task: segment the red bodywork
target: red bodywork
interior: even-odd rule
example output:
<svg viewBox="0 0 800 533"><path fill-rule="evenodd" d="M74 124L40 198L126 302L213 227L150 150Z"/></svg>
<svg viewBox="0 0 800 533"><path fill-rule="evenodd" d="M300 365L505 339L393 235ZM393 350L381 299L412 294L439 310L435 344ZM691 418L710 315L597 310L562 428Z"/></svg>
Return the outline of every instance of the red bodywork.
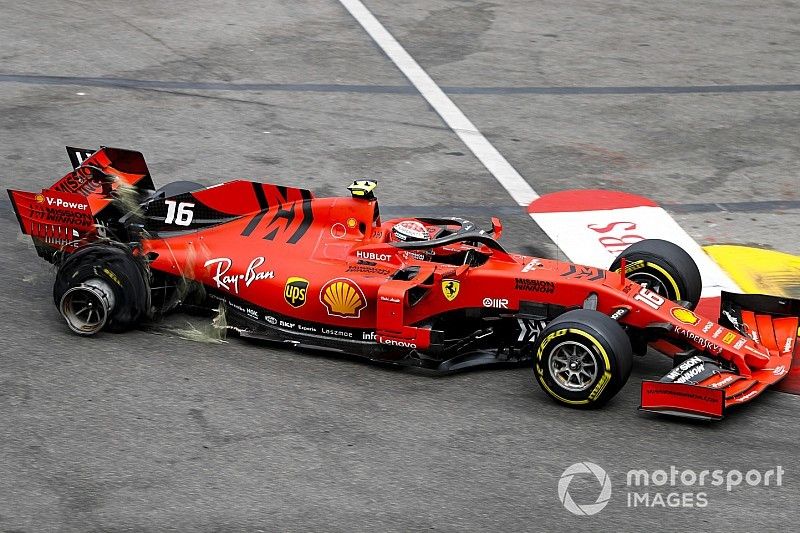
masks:
<svg viewBox="0 0 800 533"><path fill-rule="evenodd" d="M447 350L455 334L444 326L467 317L520 325L509 333L529 344L539 324L566 310L592 305L633 331L659 332L653 346L672 356L688 344L715 359L728 369L696 382L644 382L641 408L711 417L721 417L726 407L747 401L786 375L791 363L798 326L797 318L742 312L750 337L664 299L615 272L563 262L508 253L493 240L501 233L498 221L491 232L425 249L390 241L391 228L402 219L381 221L377 200L370 195L319 199L302 189L245 181L234 181L175 195L143 194L135 254L148 260L150 271L167 279L196 281L231 311L254 325L239 327L244 334L282 339L315 346L307 339L326 338L328 347L342 341L341 351L370 354L376 345L384 349L376 359L405 360L410 352ZM110 211L124 218L126 209L115 199L126 186L148 191L153 186L140 153L104 147L83 161L78 168L41 194L9 191L23 232L34 237L37 247L59 249L68 253L102 235ZM461 221L421 220L433 236L455 232Z"/></svg>

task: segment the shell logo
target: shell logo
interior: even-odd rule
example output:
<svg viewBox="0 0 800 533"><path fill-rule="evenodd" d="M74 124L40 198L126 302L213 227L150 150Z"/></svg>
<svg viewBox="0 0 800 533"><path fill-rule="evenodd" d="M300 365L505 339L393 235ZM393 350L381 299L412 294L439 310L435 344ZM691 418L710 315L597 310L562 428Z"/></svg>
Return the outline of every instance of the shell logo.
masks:
<svg viewBox="0 0 800 533"><path fill-rule="evenodd" d="M367 306L365 297L363 292L357 284L351 280L346 278L337 278L331 280L322 287L320 294L320 301L326 308L329 315L347 318L359 318L361 311Z"/></svg>
<svg viewBox="0 0 800 533"><path fill-rule="evenodd" d="M672 316L682 323L689 325L696 325L700 322L700 318L695 314L691 311L682 307L673 307L671 311Z"/></svg>
<svg viewBox="0 0 800 533"><path fill-rule="evenodd" d="M41 194L36 194L34 198L37 203L42 203L45 201L45 197Z"/></svg>

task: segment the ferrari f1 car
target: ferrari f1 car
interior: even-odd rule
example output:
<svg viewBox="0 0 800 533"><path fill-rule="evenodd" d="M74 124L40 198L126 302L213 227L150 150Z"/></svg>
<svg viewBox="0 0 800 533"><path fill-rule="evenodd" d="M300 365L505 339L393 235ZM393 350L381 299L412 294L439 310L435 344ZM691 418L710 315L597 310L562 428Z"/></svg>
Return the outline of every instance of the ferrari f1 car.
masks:
<svg viewBox="0 0 800 533"><path fill-rule="evenodd" d="M645 240L628 247L606 270L507 252L498 241L503 227L495 217L489 230L459 218L424 218L381 220L373 181L354 181L348 197L316 198L308 189L237 180L210 187L179 181L156 189L140 152L105 147L95 151L67 148L74 168L53 186L38 193L8 191L23 232L31 236L39 255L58 266L53 292L54 302L70 329L80 335L94 335L102 330L123 331L170 311L192 307L225 312L228 328L244 337L304 348L348 353L375 360L442 372L495 364L531 364L538 384L555 401L578 409L602 405L617 393L629 378L634 355L645 355L649 345L674 358L674 367L662 380L642 383L642 409L707 418L721 418L728 408L751 400L788 373L797 338L800 301L757 295L723 294L719 320L695 313L701 290L700 272L687 252L667 241Z"/></svg>

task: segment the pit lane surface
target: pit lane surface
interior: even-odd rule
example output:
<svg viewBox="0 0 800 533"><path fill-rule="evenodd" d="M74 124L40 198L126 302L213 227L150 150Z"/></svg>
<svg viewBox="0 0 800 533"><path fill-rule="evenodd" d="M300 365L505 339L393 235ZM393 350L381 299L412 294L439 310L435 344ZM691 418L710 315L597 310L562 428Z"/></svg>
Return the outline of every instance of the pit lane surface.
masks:
<svg viewBox="0 0 800 533"><path fill-rule="evenodd" d="M629 386L604 410L578 413L551 404L524 369L478 372L435 379L353 361L261 347L234 340L227 344L200 343L145 331L80 340L67 332L50 300L52 273L36 256L4 203L0 229L0 330L4 344L0 369L0 526L7 530L461 530L672 529L741 530L791 528L800 482L796 473L798 397L769 392L719 425L690 423L636 414L638 381L663 374L670 365L653 354L638 361ZM212 3L41 2L35 6L3 2L1 74L27 79L0 78L0 136L3 186L34 190L50 184L68 168L62 145L131 147L143 151L157 183L186 178L210 184L227 177L262 177L311 188L321 195L342 193L352 177L377 177L382 204L448 215L467 205L481 222L495 207L504 214L508 247L556 257L557 250L513 202L337 2L241 2L222 9ZM507 2L367 2L368 6L474 123L540 194L575 187L611 187L645 194L664 204L764 203L760 210L674 210L673 215L701 244L735 241L800 254L797 163L800 159L798 94L791 89L799 8L792 3L662 3L658 6ZM650 509L626 507L625 473L631 469L669 469L670 464L682 469L786 469L782 487L709 488L706 508ZM614 488L608 507L593 517L574 517L558 502L557 481L568 464L589 460L608 470ZM652 88L765 85L764 91L659 92ZM569 490L577 502L590 504L599 493L596 482L575 479ZM97 86L88 77L163 82ZM597 86L645 88L632 94L594 94ZM40 76L68 77L71 83L47 83ZM175 316L169 324L183 328L185 318Z"/></svg>

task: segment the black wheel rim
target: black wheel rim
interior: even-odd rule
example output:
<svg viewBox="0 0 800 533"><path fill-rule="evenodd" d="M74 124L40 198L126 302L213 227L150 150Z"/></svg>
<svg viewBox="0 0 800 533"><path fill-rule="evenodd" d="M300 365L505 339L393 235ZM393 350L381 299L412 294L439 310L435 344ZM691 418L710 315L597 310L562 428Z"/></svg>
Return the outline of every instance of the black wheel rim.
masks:
<svg viewBox="0 0 800 533"><path fill-rule="evenodd" d="M633 281L646 288L652 292L664 297L671 299L676 295L670 294L668 286L660 277L653 273L648 271L640 271L626 277L630 280Z"/></svg>

